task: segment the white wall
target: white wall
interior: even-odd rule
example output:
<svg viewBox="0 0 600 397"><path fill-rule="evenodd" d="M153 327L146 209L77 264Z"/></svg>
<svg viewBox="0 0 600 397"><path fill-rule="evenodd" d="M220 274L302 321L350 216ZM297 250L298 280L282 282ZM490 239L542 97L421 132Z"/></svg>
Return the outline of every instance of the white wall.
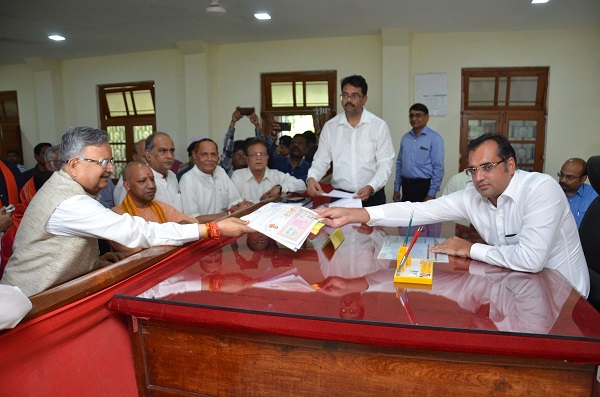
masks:
<svg viewBox="0 0 600 397"><path fill-rule="evenodd" d="M57 142L63 130L72 125L99 125L96 86L102 84L148 80L155 80L156 88L158 129L170 133L175 141L179 158L185 161L185 149L190 136L208 136L220 143L229 123L232 112L236 105L260 107L260 73L269 72L337 69L338 79L351 74L363 74L369 83L368 109L389 121L396 151L402 134L410 128L407 116L412 99L412 76L417 73L448 72L449 114L443 117L431 117L429 125L444 136L446 148L446 180L458 170L458 149L460 118L460 75L462 67L549 66L550 72L545 171L553 175L566 158L576 156L585 158L600 153L600 113L595 109L599 105L600 79L600 28L513 32L411 34L405 29L386 30L382 35L203 46L199 56L177 49L62 61L64 114L55 118L64 121L61 131L48 131L37 123L35 73L26 65L0 67L0 90L18 90L26 165L34 165L30 149L41 140ZM244 119L238 125L237 139L252 135L251 123ZM208 95L193 95L195 87L207 87ZM186 98L197 98L198 104L186 104ZM207 74L192 80L193 73ZM391 193L392 177L387 190Z"/></svg>

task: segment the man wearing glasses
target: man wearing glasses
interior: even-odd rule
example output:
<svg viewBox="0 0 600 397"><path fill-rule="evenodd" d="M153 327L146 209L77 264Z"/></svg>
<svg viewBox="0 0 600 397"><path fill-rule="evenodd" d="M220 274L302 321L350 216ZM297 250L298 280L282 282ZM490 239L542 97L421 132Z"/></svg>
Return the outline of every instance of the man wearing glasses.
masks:
<svg viewBox="0 0 600 397"><path fill-rule="evenodd" d="M444 174L444 143L441 135L427 126L429 119L428 109L424 104L416 103L409 108L409 119L412 129L402 137L396 165L393 201L402 201L421 202L435 198L441 184Z"/></svg>
<svg viewBox="0 0 600 397"><path fill-rule="evenodd" d="M587 165L586 161L580 158L571 158L564 163L561 169L557 174L559 183L565 193L578 228L590 204L599 195L589 184L585 184L587 177Z"/></svg>
<svg viewBox="0 0 600 397"><path fill-rule="evenodd" d="M24 215L15 238L14 251L6 267L1 283L18 286L27 297L51 287L80 276L96 268L119 260L124 255L111 252L99 257L98 238L109 239L127 247L148 247L156 245L178 245L207 236L218 238L219 235L236 236L252 231L245 222L235 218L225 219L211 226L199 224L154 223L128 214L119 215L101 205L97 200L98 192L106 186L115 167L108 135L105 131L87 127L73 127L66 131L62 138L60 153L61 170L54 173L33 198Z"/></svg>
<svg viewBox="0 0 600 397"><path fill-rule="evenodd" d="M388 204L368 209L332 208L316 210L328 226L338 227L348 223L366 223L381 226L407 226L414 210L413 226L445 221L465 220L472 224L485 243L473 243L458 237L453 237L431 248L432 252L467 257L494 265L515 270L536 273L546 267L559 271L584 297L588 296L590 285L588 269L582 249L576 224L564 194L554 179L546 174L517 170L514 149L502 134L492 133L483 135L471 141L468 146L469 165L466 169L467 174L471 175L473 183L462 190L421 203L404 202Z"/></svg>
<svg viewBox="0 0 600 397"><path fill-rule="evenodd" d="M389 128L386 122L367 111L364 107L367 101L367 84L363 76L353 75L343 79L341 83L341 99L344 113L336 116L325 124L320 135L319 144L306 180L309 194L313 196L324 194L319 181L325 176L332 162L333 169L331 183L334 188L351 193L362 200L364 207L383 204L386 200L384 188L391 173L395 154Z"/></svg>
<svg viewBox="0 0 600 397"><path fill-rule="evenodd" d="M256 202L272 198L279 198L282 194L291 193L302 193L306 191L306 186L303 181L289 174L268 167L269 156L266 142L260 139L253 139L247 143L246 150L246 155L248 164L248 168L241 169L234 171L231 179L240 194L243 198L252 202Z"/></svg>

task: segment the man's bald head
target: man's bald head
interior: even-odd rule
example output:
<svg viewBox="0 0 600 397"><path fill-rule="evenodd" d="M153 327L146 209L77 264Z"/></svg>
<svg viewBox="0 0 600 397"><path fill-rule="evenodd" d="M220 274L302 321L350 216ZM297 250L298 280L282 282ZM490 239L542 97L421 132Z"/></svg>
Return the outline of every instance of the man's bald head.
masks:
<svg viewBox="0 0 600 397"><path fill-rule="evenodd" d="M140 208L147 207L154 198L156 193L156 185L154 179L154 175L151 168L146 164L139 162L132 162L127 164L123 171L123 185L132 199L136 206Z"/></svg>
<svg viewBox="0 0 600 397"><path fill-rule="evenodd" d="M149 166L145 163L137 161L132 161L125 166L122 172L123 179L124 183L126 181L130 181L131 178L134 171L139 171L135 173L142 172L142 171L139 170L144 170L143 172L152 174L152 171Z"/></svg>

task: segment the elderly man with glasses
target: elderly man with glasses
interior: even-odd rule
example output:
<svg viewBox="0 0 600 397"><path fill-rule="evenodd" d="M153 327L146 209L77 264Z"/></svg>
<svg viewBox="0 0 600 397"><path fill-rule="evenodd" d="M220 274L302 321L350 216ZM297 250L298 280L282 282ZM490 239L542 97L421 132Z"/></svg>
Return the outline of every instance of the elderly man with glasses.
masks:
<svg viewBox="0 0 600 397"><path fill-rule="evenodd" d="M467 174L472 176L472 183L462 190L421 203L404 202L388 204L367 209L331 208L317 211L328 226L338 227L344 224L356 222L387 226L407 226L414 210L413 226L439 222L465 220L471 222L485 243L473 243L458 237L453 237L433 247L434 252L471 258L494 265L520 271L536 273L547 267L558 271L586 298L590 287L589 275L576 224L564 194L554 179L546 174L517 170L514 149L502 134L483 134L468 144L469 165L466 169Z"/></svg>
<svg viewBox="0 0 600 397"><path fill-rule="evenodd" d="M591 185L584 183L587 179L587 165L586 161L580 158L571 158L564 163L561 169L557 174L559 183L565 194L569 203L570 207L578 228L579 227L588 208L591 203L598 195Z"/></svg>
<svg viewBox="0 0 600 397"><path fill-rule="evenodd" d="M61 170L54 173L33 198L25 213L15 239L14 252L7 265L1 283L17 286L28 296L80 276L98 267L120 259L122 255L111 252L99 258L98 238L109 239L129 247L148 247L156 245L178 245L207 236L217 238L221 235L236 236L253 231L246 226L246 222L231 217L209 226L201 224L152 223L128 214L119 215L101 205L97 200L98 192L106 186L115 167L108 135L105 131L87 127L72 127L64 133L60 147Z"/></svg>
<svg viewBox="0 0 600 397"><path fill-rule="evenodd" d="M248 164L248 168L240 169L233 172L232 181L243 198L252 202L256 202L272 198L279 198L282 194L293 193L302 193L306 191L306 186L303 181L289 174L268 167L269 156L266 142L260 139L253 139L247 143L246 150L246 155Z"/></svg>

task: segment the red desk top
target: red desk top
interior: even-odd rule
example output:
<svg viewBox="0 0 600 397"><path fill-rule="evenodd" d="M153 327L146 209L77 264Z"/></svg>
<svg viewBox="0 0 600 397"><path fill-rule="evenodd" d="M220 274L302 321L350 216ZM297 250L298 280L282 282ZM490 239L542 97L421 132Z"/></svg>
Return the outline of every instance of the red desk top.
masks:
<svg viewBox="0 0 600 397"><path fill-rule="evenodd" d="M450 258L449 263L435 263L433 284L430 289L399 287L392 282L396 260L377 259L387 235L399 234L396 228L343 227L345 240L329 260L322 250L323 243L332 231L325 228L296 252L279 246L272 240L258 233L217 242L204 240L182 249L164 261L172 263L160 272L120 292L109 304L112 309L135 316L195 325L203 325L265 333L393 347L557 359L600 364L600 316L557 271L547 269L537 274L516 272L462 258ZM337 288L330 291L281 284L270 288L257 288L254 283L288 271L294 272L309 285L333 280ZM428 231L435 236L442 229L433 227Z"/></svg>

